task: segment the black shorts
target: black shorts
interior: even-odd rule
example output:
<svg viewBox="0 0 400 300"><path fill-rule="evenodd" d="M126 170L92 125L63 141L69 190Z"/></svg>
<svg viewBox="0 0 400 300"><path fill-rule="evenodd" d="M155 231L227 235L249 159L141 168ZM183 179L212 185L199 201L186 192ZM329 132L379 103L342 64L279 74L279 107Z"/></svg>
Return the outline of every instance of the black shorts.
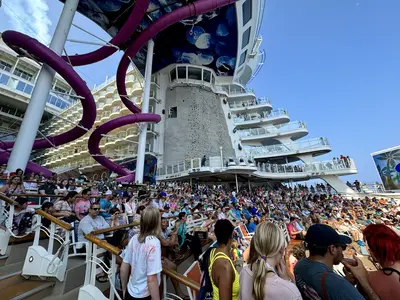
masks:
<svg viewBox="0 0 400 300"><path fill-rule="evenodd" d="M125 298L124 300L152 300L151 297L152 296L148 296L144 298L136 298L131 296L128 291L126 291Z"/></svg>

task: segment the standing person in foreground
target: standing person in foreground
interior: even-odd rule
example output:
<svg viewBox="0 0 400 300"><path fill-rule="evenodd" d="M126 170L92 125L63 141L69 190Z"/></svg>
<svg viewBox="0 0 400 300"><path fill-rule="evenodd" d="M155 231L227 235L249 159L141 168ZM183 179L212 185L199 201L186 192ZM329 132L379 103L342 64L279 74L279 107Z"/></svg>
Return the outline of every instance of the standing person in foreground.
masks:
<svg viewBox="0 0 400 300"><path fill-rule="evenodd" d="M364 238L367 242L373 260L378 262L381 267L379 270L368 273L368 279L371 286L381 299L382 300L400 299L400 237L397 233L387 226L382 224L370 224L363 231Z"/></svg>
<svg viewBox="0 0 400 300"><path fill-rule="evenodd" d="M368 283L368 276L366 270L359 259L357 259L357 265L354 266L344 263L347 270L351 272L351 276L347 271L346 277L342 277L333 272L333 266L339 264L344 259L343 252L351 241L349 237L345 235L339 235L332 227L322 224L314 224L308 230L305 239L306 245L310 253L309 257L301 260L296 265L294 271L297 286L302 293L303 299L320 300L360 300L364 298L353 285L356 279L369 300L377 300L379 298Z"/></svg>
<svg viewBox="0 0 400 300"><path fill-rule="evenodd" d="M209 265L208 270L213 290L213 300L238 300L240 287L239 280L239 275L230 257L231 253L232 237L234 229L232 224L229 220L223 219L225 220L218 220L215 225L215 234L217 238L218 248L213 249L210 254Z"/></svg>
<svg viewBox="0 0 400 300"><path fill-rule="evenodd" d="M142 211L140 222L140 233L134 236L130 241L126 249L124 258L121 266L120 275L123 293L125 300L134 300L138 299L151 300L160 300L159 286L161 281L160 275L162 270L161 253L161 246L159 238L161 235L161 217L158 209L150 206Z"/></svg>
<svg viewBox="0 0 400 300"><path fill-rule="evenodd" d="M275 223L265 222L258 225L251 241L249 264L243 268L240 274L240 300L246 300L250 299L259 300L301 300L302 298L300 293L296 286L291 281L293 280L290 275L284 262L285 246L285 238L283 232Z"/></svg>

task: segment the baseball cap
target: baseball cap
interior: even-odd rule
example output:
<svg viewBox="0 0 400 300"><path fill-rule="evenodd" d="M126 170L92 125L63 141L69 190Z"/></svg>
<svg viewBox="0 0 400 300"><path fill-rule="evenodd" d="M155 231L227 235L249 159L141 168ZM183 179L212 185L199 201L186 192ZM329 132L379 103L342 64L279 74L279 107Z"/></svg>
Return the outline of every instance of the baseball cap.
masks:
<svg viewBox="0 0 400 300"><path fill-rule="evenodd" d="M314 224L309 228L305 237L305 242L309 245L316 247L327 247L331 245L343 244L344 245L351 244L352 241L351 238L345 235L341 235L336 232L336 230L329 226L324 224Z"/></svg>

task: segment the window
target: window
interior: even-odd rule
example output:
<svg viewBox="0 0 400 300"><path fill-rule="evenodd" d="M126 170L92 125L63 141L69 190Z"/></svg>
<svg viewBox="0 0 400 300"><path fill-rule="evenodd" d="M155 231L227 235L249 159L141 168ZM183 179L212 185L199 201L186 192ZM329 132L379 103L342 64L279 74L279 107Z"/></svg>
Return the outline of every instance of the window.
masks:
<svg viewBox="0 0 400 300"><path fill-rule="evenodd" d="M0 61L0 69L4 70L8 72L10 72L12 68L12 65L7 63L3 61Z"/></svg>
<svg viewBox="0 0 400 300"><path fill-rule="evenodd" d="M168 118L177 118L177 107L172 107L169 109L169 113Z"/></svg>
<svg viewBox="0 0 400 300"><path fill-rule="evenodd" d="M54 92L55 91L62 93L67 93L67 91L59 87L55 86L54 88Z"/></svg>
<svg viewBox="0 0 400 300"><path fill-rule="evenodd" d="M18 81L16 89L22 92L24 91L26 85L27 84L21 81Z"/></svg>
<svg viewBox="0 0 400 300"><path fill-rule="evenodd" d="M176 81L176 68L175 68L171 70L170 73L170 79L172 83L175 79Z"/></svg>
<svg viewBox="0 0 400 300"><path fill-rule="evenodd" d="M186 79L186 67L182 66L178 67L177 68L178 74L178 78L181 79Z"/></svg>
<svg viewBox="0 0 400 300"><path fill-rule="evenodd" d="M0 74L0 84L7 85L8 81L10 77L4 74Z"/></svg>
<svg viewBox="0 0 400 300"><path fill-rule="evenodd" d="M211 79L211 72L206 70L203 70L203 81L207 81L206 82L210 83Z"/></svg>
<svg viewBox="0 0 400 300"><path fill-rule="evenodd" d="M188 68L188 78L191 79L197 80L201 80L201 74L202 70L201 68L189 67Z"/></svg>
<svg viewBox="0 0 400 300"><path fill-rule="evenodd" d="M247 55L247 49L245 52L244 51L240 57L239 63L239 67L240 66L244 63Z"/></svg>
<svg viewBox="0 0 400 300"><path fill-rule="evenodd" d="M26 84L26 86L24 90L25 93L30 94L32 93L33 87L32 85L28 84Z"/></svg>
<svg viewBox="0 0 400 300"><path fill-rule="evenodd" d="M251 27L249 27L242 35L242 49L248 45L250 38Z"/></svg>
<svg viewBox="0 0 400 300"><path fill-rule="evenodd" d="M242 10L243 26L247 24L250 20L252 17L252 0L246 0L242 5Z"/></svg>
<svg viewBox="0 0 400 300"><path fill-rule="evenodd" d="M33 81L33 75L29 73L18 68L17 67L14 71L14 75L15 75L29 81Z"/></svg>

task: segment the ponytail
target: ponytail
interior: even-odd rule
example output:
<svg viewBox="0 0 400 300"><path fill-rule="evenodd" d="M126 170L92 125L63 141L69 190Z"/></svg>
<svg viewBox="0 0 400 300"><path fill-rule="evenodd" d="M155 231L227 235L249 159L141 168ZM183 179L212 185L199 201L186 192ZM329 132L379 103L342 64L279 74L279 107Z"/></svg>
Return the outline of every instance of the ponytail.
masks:
<svg viewBox="0 0 400 300"><path fill-rule="evenodd" d="M253 296L254 300L262 300L264 299L265 291L264 293L265 284L266 276L267 278L268 269L265 262L262 258L258 258L252 265L253 269Z"/></svg>

